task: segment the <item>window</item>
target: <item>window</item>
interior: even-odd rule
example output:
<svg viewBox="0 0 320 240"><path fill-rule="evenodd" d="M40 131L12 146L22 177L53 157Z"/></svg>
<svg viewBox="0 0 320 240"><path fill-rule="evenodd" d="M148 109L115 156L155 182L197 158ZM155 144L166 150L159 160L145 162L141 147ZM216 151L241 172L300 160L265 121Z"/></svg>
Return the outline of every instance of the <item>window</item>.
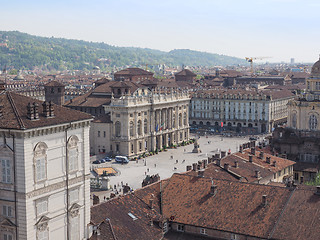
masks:
<svg viewBox="0 0 320 240"><path fill-rule="evenodd" d="M133 136L134 135L134 131L133 126L134 126L132 120L129 125L130 132L130 136Z"/></svg>
<svg viewBox="0 0 320 240"><path fill-rule="evenodd" d="M183 120L183 124L186 125L187 125L187 121L186 112L184 112Z"/></svg>
<svg viewBox="0 0 320 240"><path fill-rule="evenodd" d="M3 240L13 240L13 235L8 233L4 233L3 236Z"/></svg>
<svg viewBox="0 0 320 240"><path fill-rule="evenodd" d="M292 116L292 127L295 128L296 128L297 120L297 118L296 113L293 113Z"/></svg>
<svg viewBox="0 0 320 240"><path fill-rule="evenodd" d="M142 124L140 119L137 124L138 135L142 135Z"/></svg>
<svg viewBox="0 0 320 240"><path fill-rule="evenodd" d="M6 217L12 217L13 216L12 211L12 207L10 206L3 205L2 210L2 215Z"/></svg>
<svg viewBox="0 0 320 240"><path fill-rule="evenodd" d="M233 240L238 240L239 239L237 234L231 234L230 239Z"/></svg>
<svg viewBox="0 0 320 240"><path fill-rule="evenodd" d="M116 117L119 118L120 116L120 114L116 114Z"/></svg>
<svg viewBox="0 0 320 240"><path fill-rule="evenodd" d="M71 204L79 201L79 189L77 188L75 189L73 189L69 191L69 203Z"/></svg>
<svg viewBox="0 0 320 240"><path fill-rule="evenodd" d="M47 146L45 143L41 142L39 142L36 146L34 150L34 168L35 172L34 177L35 175L35 181L37 182L45 180L47 176L47 170L46 172L47 166Z"/></svg>
<svg viewBox="0 0 320 240"><path fill-rule="evenodd" d="M98 131L98 137L100 137L100 131Z"/></svg>
<svg viewBox="0 0 320 240"><path fill-rule="evenodd" d="M317 128L317 118L313 113L309 118L309 129L312 130L316 130Z"/></svg>
<svg viewBox="0 0 320 240"><path fill-rule="evenodd" d="M207 235L207 233L205 228L201 228L200 230L200 234Z"/></svg>
<svg viewBox="0 0 320 240"><path fill-rule="evenodd" d="M142 151L142 142L139 142L139 151Z"/></svg>
<svg viewBox="0 0 320 240"><path fill-rule="evenodd" d="M177 227L177 231L184 232L184 225L180 224L178 224Z"/></svg>
<svg viewBox="0 0 320 240"><path fill-rule="evenodd" d="M148 130L147 126L148 122L146 118L144 121L144 132L146 135Z"/></svg>
<svg viewBox="0 0 320 240"><path fill-rule="evenodd" d="M74 136L74 135L70 137L68 141L68 163L69 171L74 171L78 169L78 149L77 144L79 140L78 140L77 136Z"/></svg>
<svg viewBox="0 0 320 240"><path fill-rule="evenodd" d="M106 131L103 132L104 138L106 137Z"/></svg>
<svg viewBox="0 0 320 240"><path fill-rule="evenodd" d="M179 117L179 125L181 128L182 124L182 114L180 112Z"/></svg>
<svg viewBox="0 0 320 240"><path fill-rule="evenodd" d="M46 199L39 199L41 200L37 200L36 203L36 209L37 215L38 217L42 215L47 213L48 211L48 200Z"/></svg>
<svg viewBox="0 0 320 240"><path fill-rule="evenodd" d="M47 229L43 231L39 231L38 229L37 236L37 240L48 240L49 239L48 236L48 229Z"/></svg>
<svg viewBox="0 0 320 240"><path fill-rule="evenodd" d="M120 137L121 135L121 124L118 120L115 124L115 133L116 137Z"/></svg>
<svg viewBox="0 0 320 240"><path fill-rule="evenodd" d="M2 182L5 183L11 183L11 163L9 159L2 159Z"/></svg>

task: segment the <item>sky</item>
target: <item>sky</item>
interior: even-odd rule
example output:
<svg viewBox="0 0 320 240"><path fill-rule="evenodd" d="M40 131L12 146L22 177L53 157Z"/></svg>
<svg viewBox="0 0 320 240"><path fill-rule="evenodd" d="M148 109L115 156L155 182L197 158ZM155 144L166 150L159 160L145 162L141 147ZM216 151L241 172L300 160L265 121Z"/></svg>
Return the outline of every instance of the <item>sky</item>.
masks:
<svg viewBox="0 0 320 240"><path fill-rule="evenodd" d="M320 49L320 33L319 29L320 17L320 0L156 0L37 0L0 0L0 31L8 31L15 30L34 35L49 37L56 37L106 43L110 45L149 48L167 51L175 49L189 49L238 57L240 58L251 57L263 58L259 62L290 62L291 57L297 62L314 62L319 59Z"/></svg>

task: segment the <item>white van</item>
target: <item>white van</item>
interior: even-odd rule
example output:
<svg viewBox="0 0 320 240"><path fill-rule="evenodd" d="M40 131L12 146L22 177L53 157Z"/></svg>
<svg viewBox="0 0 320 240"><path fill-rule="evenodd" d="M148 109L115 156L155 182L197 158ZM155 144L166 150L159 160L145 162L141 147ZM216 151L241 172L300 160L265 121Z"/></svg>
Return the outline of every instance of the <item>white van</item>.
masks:
<svg viewBox="0 0 320 240"><path fill-rule="evenodd" d="M116 162L121 163L129 163L129 161L127 157L125 156L116 156L115 159Z"/></svg>

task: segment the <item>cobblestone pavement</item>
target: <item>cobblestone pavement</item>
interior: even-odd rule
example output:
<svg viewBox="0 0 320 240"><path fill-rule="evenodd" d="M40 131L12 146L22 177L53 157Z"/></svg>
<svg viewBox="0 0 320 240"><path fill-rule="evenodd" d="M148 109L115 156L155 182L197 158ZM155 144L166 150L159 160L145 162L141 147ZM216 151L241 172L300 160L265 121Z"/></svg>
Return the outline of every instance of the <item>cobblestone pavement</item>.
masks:
<svg viewBox="0 0 320 240"><path fill-rule="evenodd" d="M161 180L171 177L173 173L186 172L186 166L208 157L220 151L224 151L228 152L230 148L231 153L238 151L240 144L249 141L249 137L223 137L215 135L211 137L209 134L208 138L202 135L198 140L199 146L200 144L201 153L192 153L194 146L193 144L179 147L176 149L170 149L166 152L160 152L158 154L141 159L137 161L131 161L127 164L122 165L114 162L114 161L98 165L99 167L108 166L113 166L121 172L119 176L110 176L110 186L116 185L118 190L120 189L121 183L126 184L127 182L129 186L134 189L141 188L142 182L146 175L159 174ZM104 199L105 195L107 198L112 191L106 191L102 192L93 192L100 197L100 200ZM191 137L195 137L193 134Z"/></svg>

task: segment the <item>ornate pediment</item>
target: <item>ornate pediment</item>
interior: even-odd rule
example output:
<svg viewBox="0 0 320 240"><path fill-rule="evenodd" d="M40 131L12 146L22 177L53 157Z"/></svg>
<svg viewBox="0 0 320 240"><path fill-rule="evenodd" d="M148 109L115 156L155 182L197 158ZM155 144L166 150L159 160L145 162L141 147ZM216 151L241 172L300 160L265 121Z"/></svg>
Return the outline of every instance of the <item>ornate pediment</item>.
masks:
<svg viewBox="0 0 320 240"><path fill-rule="evenodd" d="M79 212L79 210L81 207L82 206L76 203L74 203L70 208L69 210L71 217L75 217L78 216Z"/></svg>
<svg viewBox="0 0 320 240"><path fill-rule="evenodd" d="M42 216L37 222L35 225L36 225L38 230L41 231L45 231L47 229L49 220L50 220L50 218L46 216Z"/></svg>
<svg viewBox="0 0 320 240"><path fill-rule="evenodd" d="M0 226L3 228L14 228L17 226L9 219L6 218L4 219L0 222Z"/></svg>

